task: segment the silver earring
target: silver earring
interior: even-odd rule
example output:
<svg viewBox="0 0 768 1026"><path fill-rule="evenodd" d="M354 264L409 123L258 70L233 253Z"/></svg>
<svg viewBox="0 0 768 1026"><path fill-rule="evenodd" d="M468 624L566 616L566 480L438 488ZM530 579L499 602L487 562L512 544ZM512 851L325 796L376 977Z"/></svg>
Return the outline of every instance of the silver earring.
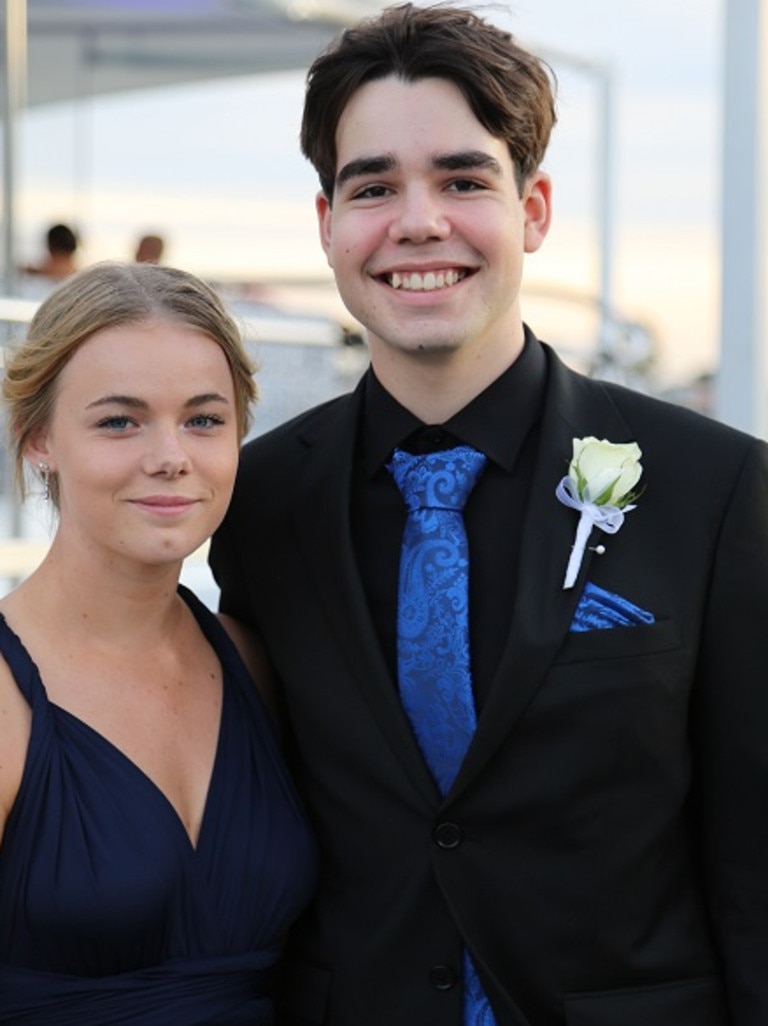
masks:
<svg viewBox="0 0 768 1026"><path fill-rule="evenodd" d="M50 501L50 469L48 464L44 462L38 463L38 465L44 490L43 495L44 501Z"/></svg>

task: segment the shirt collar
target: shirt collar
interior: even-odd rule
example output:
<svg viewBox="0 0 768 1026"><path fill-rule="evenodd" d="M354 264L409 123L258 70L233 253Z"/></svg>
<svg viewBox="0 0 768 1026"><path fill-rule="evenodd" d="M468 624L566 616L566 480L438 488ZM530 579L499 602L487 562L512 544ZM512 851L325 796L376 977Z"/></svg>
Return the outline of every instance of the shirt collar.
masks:
<svg viewBox="0 0 768 1026"><path fill-rule="evenodd" d="M483 452L506 471L512 472L524 441L540 414L546 381L546 361L542 347L531 331L526 326L524 347L520 355L511 366L466 406L440 426L462 443L467 444ZM397 401L379 382L373 370L369 369L365 385L361 429L365 475L372 478L388 460L396 447L402 445L411 434L427 426Z"/></svg>

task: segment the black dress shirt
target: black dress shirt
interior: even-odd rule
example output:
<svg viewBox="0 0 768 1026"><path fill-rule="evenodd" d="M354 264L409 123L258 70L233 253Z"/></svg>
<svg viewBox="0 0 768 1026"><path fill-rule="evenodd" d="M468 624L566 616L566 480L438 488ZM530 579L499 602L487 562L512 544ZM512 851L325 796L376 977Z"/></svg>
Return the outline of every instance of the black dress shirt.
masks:
<svg viewBox="0 0 768 1026"><path fill-rule="evenodd" d="M506 644L515 601L520 534L533 474L539 421L546 381L546 361L538 341L526 330L525 347L513 365L469 404L442 425L426 425L392 398L369 369L358 437L352 491L351 521L354 545L373 620L394 680L397 676L396 636L399 554L406 513L402 497L386 466L396 446L412 452L436 451L465 443L486 454L488 465L470 495L464 513L470 552L470 644L476 704L481 707Z"/></svg>

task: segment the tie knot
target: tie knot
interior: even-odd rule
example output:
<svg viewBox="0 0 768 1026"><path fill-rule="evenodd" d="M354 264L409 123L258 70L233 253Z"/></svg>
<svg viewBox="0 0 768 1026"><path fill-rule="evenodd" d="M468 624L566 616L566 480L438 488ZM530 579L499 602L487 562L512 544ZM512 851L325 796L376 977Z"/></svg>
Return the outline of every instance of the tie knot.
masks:
<svg viewBox="0 0 768 1026"><path fill-rule="evenodd" d="M387 468L392 475L410 511L425 508L462 511L472 489L486 464L486 456L469 446L459 446L452 449L425 454L415 455L396 449Z"/></svg>

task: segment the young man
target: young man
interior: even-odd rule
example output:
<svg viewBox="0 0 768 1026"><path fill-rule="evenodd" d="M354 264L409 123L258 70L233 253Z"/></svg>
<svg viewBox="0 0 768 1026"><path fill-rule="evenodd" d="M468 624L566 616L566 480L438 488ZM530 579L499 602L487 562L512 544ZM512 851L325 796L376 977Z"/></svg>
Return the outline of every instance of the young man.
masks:
<svg viewBox="0 0 768 1026"><path fill-rule="evenodd" d="M211 562L222 591L222 608L260 631L276 667L294 769L320 840L325 866L314 906L293 934L286 976L284 1022L353 1026L649 1026L766 1026L768 1014L768 446L684 410L572 373L521 321L519 294L524 254L538 249L549 230L552 186L540 166L554 119L551 83L541 64L504 33L464 9L395 7L343 35L310 69L301 143L322 182L317 207L322 243L348 309L367 327L371 366L355 393L325 404L245 447L233 505L213 544ZM426 468L469 450L485 462L461 516L469 544L457 560L468 583L468 644L453 652L466 595L451 576L450 609L415 655L408 612L429 610L448 569L434 562L421 599L410 594L412 523L398 477L400 463ZM469 677L477 728L452 725L433 742L423 722L445 697L455 718ZM419 662L418 688L422 709L413 712L409 655ZM462 731L467 734L450 766L436 766ZM467 476L452 463L442 478Z"/></svg>

